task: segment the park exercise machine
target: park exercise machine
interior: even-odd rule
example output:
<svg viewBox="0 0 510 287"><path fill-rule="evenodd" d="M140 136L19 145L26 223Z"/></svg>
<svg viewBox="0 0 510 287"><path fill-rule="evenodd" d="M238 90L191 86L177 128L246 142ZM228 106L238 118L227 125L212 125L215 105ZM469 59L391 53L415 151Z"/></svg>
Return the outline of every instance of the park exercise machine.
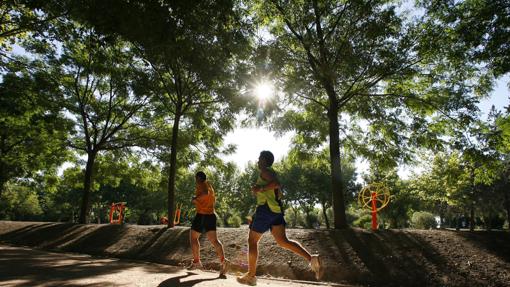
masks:
<svg viewBox="0 0 510 287"><path fill-rule="evenodd" d="M124 211L126 208L127 203L125 202L120 202L116 203L112 203L110 209L109 216L110 224L121 224L123 223L124 215ZM118 217L114 218L115 214Z"/></svg>
<svg viewBox="0 0 510 287"><path fill-rule="evenodd" d="M177 203L176 208L174 215L173 224L176 225L180 224L180 220L181 214L182 202L179 206L179 203Z"/></svg>
<svg viewBox="0 0 510 287"><path fill-rule="evenodd" d="M181 222L181 217L184 217L185 219L189 219L191 215L192 210L191 209L186 212L183 212L182 205L182 203L177 203L176 205L176 209L174 213L173 224L175 225L179 225ZM160 220L160 224L168 224L168 218L166 217L161 217Z"/></svg>
<svg viewBox="0 0 510 287"><path fill-rule="evenodd" d="M378 225L377 222L377 213L385 207L386 207L390 200L390 193L388 188L382 183L372 183L362 188L358 195L358 201L362 208L366 208L371 210L372 218L372 230L377 230Z"/></svg>

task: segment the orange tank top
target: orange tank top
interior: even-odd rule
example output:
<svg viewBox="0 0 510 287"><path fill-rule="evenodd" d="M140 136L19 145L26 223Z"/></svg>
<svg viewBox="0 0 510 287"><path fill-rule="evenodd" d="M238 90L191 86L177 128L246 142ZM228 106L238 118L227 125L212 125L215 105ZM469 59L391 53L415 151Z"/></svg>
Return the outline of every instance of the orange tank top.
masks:
<svg viewBox="0 0 510 287"><path fill-rule="evenodd" d="M214 214L215 196L214 190L212 186L208 181L204 181L196 184L195 194L196 198L196 210L198 214Z"/></svg>

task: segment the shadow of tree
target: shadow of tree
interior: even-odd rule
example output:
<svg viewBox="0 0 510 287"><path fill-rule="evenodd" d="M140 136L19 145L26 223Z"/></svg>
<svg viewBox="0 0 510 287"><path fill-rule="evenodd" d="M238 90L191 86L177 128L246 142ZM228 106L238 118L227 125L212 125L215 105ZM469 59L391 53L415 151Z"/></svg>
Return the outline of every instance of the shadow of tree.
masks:
<svg viewBox="0 0 510 287"><path fill-rule="evenodd" d="M345 243L354 251L357 258L363 264L346 264L353 274L349 277L356 278L358 283L381 286L443 286L446 282L440 278L446 279L455 273L440 254L429 243L404 231L384 230L375 232L349 229L330 231L330 236L335 242L340 250L346 248ZM353 260L352 256L344 256L344 260Z"/></svg>
<svg viewBox="0 0 510 287"><path fill-rule="evenodd" d="M468 231L445 231L448 232L454 232L456 235L468 240L472 244L479 248L484 250L506 262L510 263L510 248L500 248L506 245L510 242L510 232L506 231L476 231L472 232Z"/></svg>
<svg viewBox="0 0 510 287"><path fill-rule="evenodd" d="M325 275L323 279L327 281L385 286L456 286L460 285L479 286L510 286L507 282L510 274L507 270L510 259L510 234L506 232L481 232L382 230L375 232L357 229L308 231L289 230L289 235L292 240L295 235L299 242L305 244L310 251L319 250L325 261ZM188 238L189 228L177 227L170 229L161 226L149 227L122 225L86 225L63 223L29 223L25 224L11 224L11 231L2 230L0 241L39 248L63 250L95 255L144 260L168 264L177 265L190 255ZM277 246L271 236L267 236L262 239L263 255L259 260L258 273L301 280L315 280L305 260ZM221 230L221 234L230 241L224 243L226 254L236 259L246 243L246 230L236 229ZM215 261L214 248L205 245L202 255L207 255L211 262ZM496 268L501 275L488 271L487 268ZM176 283L175 279L169 278L164 284ZM471 256L479 256L475 265ZM476 249L476 252L467 252L467 248ZM201 244L208 240L202 235ZM490 263L484 256L489 257Z"/></svg>
<svg viewBox="0 0 510 287"><path fill-rule="evenodd" d="M0 282L6 282L10 280L17 280L23 282L22 286L34 286L43 284L46 286L77 286L76 280L84 279L89 280L103 276L135 268L139 268L139 265L131 262L122 261L111 259L91 258L83 255L65 254L65 256L59 253L45 252L34 250L26 251L21 248L2 248L0 251ZM143 267L147 273L169 273L174 272L179 269L160 266L153 264L144 264ZM116 283L102 280L98 283L87 284L84 286L110 286Z"/></svg>

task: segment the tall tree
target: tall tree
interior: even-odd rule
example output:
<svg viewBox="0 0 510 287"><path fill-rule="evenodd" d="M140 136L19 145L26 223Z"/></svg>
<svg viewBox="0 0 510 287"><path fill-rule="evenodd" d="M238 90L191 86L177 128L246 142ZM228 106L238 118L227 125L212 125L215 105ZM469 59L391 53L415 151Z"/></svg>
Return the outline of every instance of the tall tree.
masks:
<svg viewBox="0 0 510 287"><path fill-rule="evenodd" d="M179 162L178 153L191 145L200 146L205 158L211 158L217 154L222 143L221 137L233 128L234 115L240 107L240 102L236 98L239 88L234 71L236 57L241 55L246 43L243 34L238 32L239 27L236 8L231 1L217 1L213 4L200 1L182 3L162 3L157 9L173 10L158 20L170 23L161 29L156 29L142 38L133 37L137 44L141 55L150 65L151 69L146 71L151 77L150 85L155 96L152 101L156 111L150 121L155 129L160 131L171 128L164 138L159 137L159 147L167 157L162 159L167 163L168 179L168 215L174 213L176 172L184 162ZM169 221L169 227L173 227L173 222ZM152 15L145 15L146 19Z"/></svg>
<svg viewBox="0 0 510 287"><path fill-rule="evenodd" d="M345 186L341 170L341 146L373 159L379 164L389 167L395 166L397 161L411 159L409 146L422 144L436 145L438 128L427 130L430 125L437 123L442 114L448 114L461 108L474 109L474 100L465 81L478 76L469 65L453 67L446 73L445 67L450 63L443 62L435 46L429 46L437 31L427 29L397 12L396 1L291 1L270 0L256 2L256 9L274 37L268 44L268 58L272 61L274 75L279 78L289 99L298 109L286 113L283 120L287 128L318 138L318 143L329 140L331 179L335 229L347 227L344 202ZM312 131L309 126L298 122L310 122L318 123ZM438 119L426 120L434 114Z"/></svg>
<svg viewBox="0 0 510 287"><path fill-rule="evenodd" d="M58 84L64 98L63 105L73 121L75 126L69 146L86 155L87 159L85 169L83 190L79 221L81 223L87 223L90 209L90 194L93 181L93 168L95 160L101 151L109 151L126 148L136 144L136 131L138 127L136 116L146 105L148 96L145 90L137 86L139 75L137 71L140 61L135 60L132 48L124 42L114 38L107 39L97 33L92 29L68 20L58 28L56 35L61 44L61 53L55 56L51 54L46 55L46 60L53 65L53 78Z"/></svg>
<svg viewBox="0 0 510 287"><path fill-rule="evenodd" d="M240 52L246 52L247 45L243 15L243 7L238 1L146 1L137 0L112 2L98 1L66 1L64 5L71 8L71 16L94 26L101 34L122 36L137 47L140 54L150 65L151 69L146 70L151 78L147 83L157 95L151 99L156 111L148 114L158 137L152 142L162 149L168 172L168 213L173 215L175 196L175 179L179 164L179 152L183 147L200 143L208 149L208 156L215 153L221 144L221 135L232 129L234 108L239 102L232 97L237 90L233 63L243 58ZM197 134L186 136L181 133L182 125Z"/></svg>
<svg viewBox="0 0 510 287"><path fill-rule="evenodd" d="M30 63L27 59L19 58L16 63L24 63L19 65L13 63L9 64L8 72L2 75L0 87L0 196L6 182L17 177L28 177L41 170L54 168L62 163L69 155L65 150L65 142L67 138L67 130L70 125L64 116L59 105L61 98L57 96L56 87L47 73L38 69L43 64L35 62ZM32 72L32 67L37 72Z"/></svg>

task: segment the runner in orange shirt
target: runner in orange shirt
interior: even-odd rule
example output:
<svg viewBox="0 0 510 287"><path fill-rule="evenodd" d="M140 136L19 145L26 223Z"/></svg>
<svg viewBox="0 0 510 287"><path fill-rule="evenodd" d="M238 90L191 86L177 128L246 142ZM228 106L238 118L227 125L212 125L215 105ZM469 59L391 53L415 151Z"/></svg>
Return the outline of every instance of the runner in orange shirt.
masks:
<svg viewBox="0 0 510 287"><path fill-rule="evenodd" d="M225 257L222 243L218 240L216 230L216 223L217 219L215 213L214 207L215 203L215 195L213 187L206 179L206 174L201 171L197 172L195 177L196 183L195 195L192 200L192 202L196 207L197 214L193 220L190 232L190 240L193 256L193 261L187 269L199 269L203 267L200 258L200 247L199 238L201 234L205 232L209 240L214 246L220 262L220 276L226 274L230 265L230 263Z"/></svg>

